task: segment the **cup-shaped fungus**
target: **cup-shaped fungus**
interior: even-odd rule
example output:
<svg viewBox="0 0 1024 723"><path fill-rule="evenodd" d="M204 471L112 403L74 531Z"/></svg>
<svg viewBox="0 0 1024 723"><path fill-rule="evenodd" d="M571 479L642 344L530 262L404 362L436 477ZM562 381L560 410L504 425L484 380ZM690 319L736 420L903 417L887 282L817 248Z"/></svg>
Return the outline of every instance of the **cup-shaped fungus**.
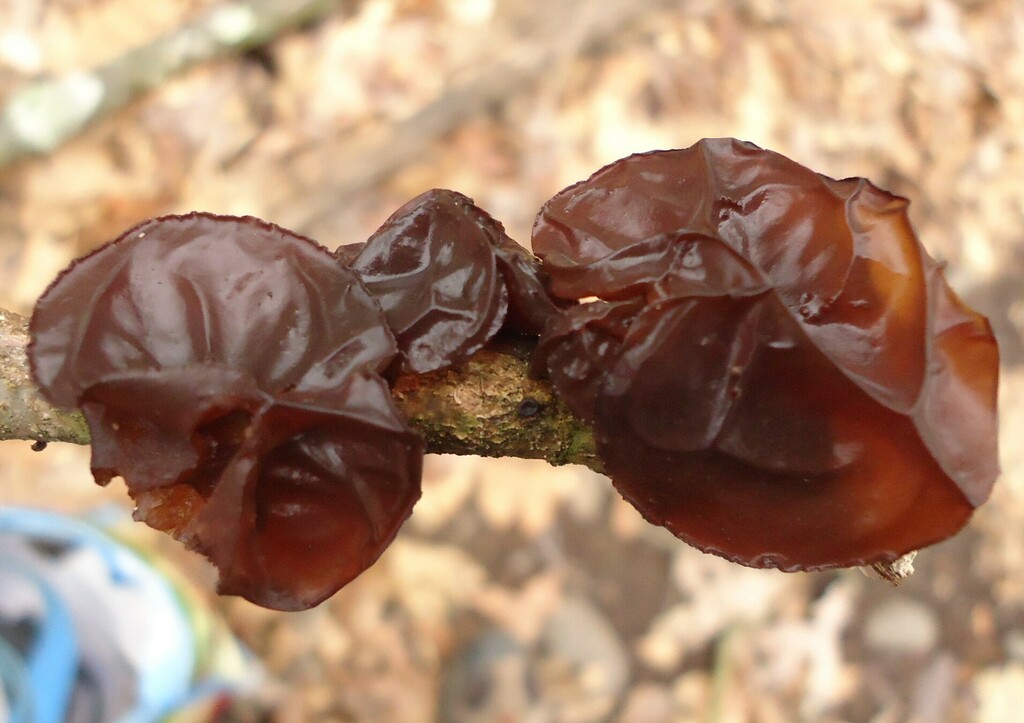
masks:
<svg viewBox="0 0 1024 723"><path fill-rule="evenodd" d="M539 277L540 267L536 259L507 236L501 224L459 192L435 188L412 199L391 215L366 243L341 246L334 255L359 274L368 289L379 300L402 353L401 372L422 373L455 365L469 358L504 326L514 331L537 335L557 310Z"/></svg>
<svg viewBox="0 0 1024 723"><path fill-rule="evenodd" d="M122 475L137 506L136 516L209 557L221 572L220 589L277 609L302 609L316 605L373 563L393 538L419 496L423 443L398 414L380 372L394 360L398 349L381 310L355 275L315 242L260 220L195 213L149 220L73 264L44 293L33 312L29 356L34 376L45 395L59 407L81 406L91 429L93 474L100 484Z"/></svg>
<svg viewBox="0 0 1024 723"><path fill-rule="evenodd" d="M806 570L888 561L954 534L986 498L997 475L995 404L999 354L987 320L964 306L947 285L938 264L926 254L909 224L906 201L860 179L832 180L779 155L733 139L711 139L682 150L645 153L619 160L547 201L534 226L533 249L542 258L553 292L564 299L600 299L571 308L543 334L535 362L579 415L593 423L600 458L619 491L649 519L697 547L748 565Z"/></svg>

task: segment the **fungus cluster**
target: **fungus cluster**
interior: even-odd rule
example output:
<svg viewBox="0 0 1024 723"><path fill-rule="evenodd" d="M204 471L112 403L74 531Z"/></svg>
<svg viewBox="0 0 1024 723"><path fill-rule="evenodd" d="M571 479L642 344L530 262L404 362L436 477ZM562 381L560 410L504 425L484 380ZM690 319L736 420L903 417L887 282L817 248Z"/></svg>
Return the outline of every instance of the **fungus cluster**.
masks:
<svg viewBox="0 0 1024 723"><path fill-rule="evenodd" d="M699 548L744 564L798 570L882 562L954 534L987 497L997 472L995 440L996 345L986 320L961 304L909 228L905 202L860 179L831 180L757 146L723 139L702 141L689 149L635 155L610 165L546 202L533 229L535 257L506 236L501 224L456 191L430 190L398 209L367 242L342 246L333 254L309 239L256 219L195 213L149 220L68 267L38 301L31 323L30 361L36 381L54 405L81 408L92 431L92 473L101 485L120 474L137 506L137 517L207 556L221 571L219 590L282 610L307 609L323 600L376 561L418 500L424 442L396 408L388 385L397 373L419 374L463 363L503 329L538 338L532 367L594 431L601 460L619 491L650 520Z"/></svg>

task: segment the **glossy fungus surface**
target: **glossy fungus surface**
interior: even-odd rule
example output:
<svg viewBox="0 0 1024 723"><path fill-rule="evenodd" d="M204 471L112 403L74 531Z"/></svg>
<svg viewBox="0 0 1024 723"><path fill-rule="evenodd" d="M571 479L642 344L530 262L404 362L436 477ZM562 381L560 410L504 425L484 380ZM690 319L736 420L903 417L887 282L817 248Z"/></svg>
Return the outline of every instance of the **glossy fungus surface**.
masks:
<svg viewBox="0 0 1024 723"><path fill-rule="evenodd" d="M618 161L557 195L544 206L534 227L533 246L550 276L551 290L566 300L599 300L573 307L547 326L535 359L576 413L594 423L600 457L618 489L647 517L693 545L745 564L794 570L846 566L890 560L955 533L988 495L997 473L995 404L999 354L987 320L963 305L919 243L907 220L907 201L860 179L830 180L778 154L731 139L711 139L682 150L641 154Z"/></svg>
<svg viewBox="0 0 1024 723"><path fill-rule="evenodd" d="M335 256L356 271L382 306L402 354L401 371L421 373L459 364L481 348L503 325L523 333L538 334L556 309L539 277L540 267L536 259L507 236L502 226L463 194L436 188L419 195L397 210L365 244L341 246Z"/></svg>
<svg viewBox="0 0 1024 723"><path fill-rule="evenodd" d="M69 267L45 292L32 315L30 358L34 375L45 395L60 407L81 406L92 432L94 477L103 485L116 475L124 476L141 520L172 534L211 559L221 572L220 589L278 609L303 609L319 603L372 563L391 540L418 497L423 443L401 418L379 373L393 361L398 349L381 310L356 277L313 241L255 219L194 214L149 220Z"/></svg>

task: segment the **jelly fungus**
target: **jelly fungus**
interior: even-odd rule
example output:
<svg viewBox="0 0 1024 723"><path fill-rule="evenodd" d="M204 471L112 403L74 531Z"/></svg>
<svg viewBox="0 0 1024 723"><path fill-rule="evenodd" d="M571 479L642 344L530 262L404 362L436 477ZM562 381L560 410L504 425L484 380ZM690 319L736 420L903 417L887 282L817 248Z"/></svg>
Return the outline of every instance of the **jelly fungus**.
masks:
<svg viewBox="0 0 1024 723"><path fill-rule="evenodd" d="M291 611L316 605L373 563L393 538L419 496L423 443L399 415L380 372L393 362L398 350L380 307L356 277L315 242L260 220L195 213L149 220L73 264L46 290L32 314L29 356L34 377L48 399L60 407L81 406L91 430L93 475L101 485L120 474L137 505L136 516L207 556L221 571L219 589L268 607Z"/></svg>
<svg viewBox="0 0 1024 723"><path fill-rule="evenodd" d="M342 246L333 255L311 240L257 219L195 213L149 220L73 264L45 292L32 315L29 360L45 397L60 407L80 407L92 431L92 471L99 484L124 476L139 518L207 556L220 569L220 589L268 607L294 611L318 604L373 563L393 538L419 496L424 442L397 410L383 374L426 372L461 364L503 329L538 336L532 372L547 376L568 408L593 426L600 459L619 491L649 519L697 547L747 565L805 570L885 562L956 533L988 495L998 473L995 406L999 354L987 321L958 300L908 224L907 201L860 179L833 180L748 143L713 138L686 149L638 154L612 164L547 201L534 226L533 247L543 263L513 242L500 224L458 192L434 189L405 204L365 243ZM525 398L513 416L527 420L544 412L538 400Z"/></svg>
<svg viewBox="0 0 1024 723"><path fill-rule="evenodd" d="M613 163L547 201L534 224L533 243L555 295L566 300L598 299L569 308L547 326L534 361L577 415L593 423L600 458L619 491L647 518L701 549L750 566L805 570L885 562L956 533L988 495L998 473L995 406L999 355L988 321L960 302L918 240L907 219L907 201L858 178L831 180L773 152L731 139L708 139L686 149L638 154Z"/></svg>
<svg viewBox="0 0 1024 723"><path fill-rule="evenodd" d="M507 236L501 224L460 193L437 188L421 194L398 209L365 244L349 244L336 250L336 257L355 271L382 306L402 354L401 372L422 373L462 363L485 344L504 326L519 333L538 335L557 308L544 288L537 259Z"/></svg>

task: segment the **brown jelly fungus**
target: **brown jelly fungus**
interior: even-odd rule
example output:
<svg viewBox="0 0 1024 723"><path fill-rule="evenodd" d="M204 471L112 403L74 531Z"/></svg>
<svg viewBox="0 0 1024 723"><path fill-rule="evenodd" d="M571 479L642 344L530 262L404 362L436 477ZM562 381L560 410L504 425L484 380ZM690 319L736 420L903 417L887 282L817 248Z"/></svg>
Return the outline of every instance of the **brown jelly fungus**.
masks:
<svg viewBox="0 0 1024 723"><path fill-rule="evenodd" d="M708 139L686 149L638 154L616 162L554 196L543 208L534 227L533 244L557 297L584 302L549 323L534 360L577 414L593 423L600 458L617 488L644 516L697 547L747 565L805 570L886 562L956 533L988 495L998 473L995 408L999 354L987 320L964 305L947 285L939 266L923 249L907 219L907 201L858 178L832 180L778 154L732 139Z"/></svg>
<svg viewBox="0 0 1024 723"><path fill-rule="evenodd" d="M46 290L32 314L29 356L33 373L44 394L59 407L81 406L92 433L92 473L101 485L120 474L137 505L136 516L207 556L221 571L219 589L268 607L292 611L316 605L373 563L393 538L419 496L423 441L403 421L379 372L393 362L398 350L379 306L356 277L315 242L260 220L195 213L149 220L73 264Z"/></svg>
<svg viewBox="0 0 1024 723"><path fill-rule="evenodd" d="M521 333L538 335L549 318L557 311L540 278L540 266L535 258L506 235L503 226L461 193L436 188L420 195L399 208L364 245L355 244L339 247L335 256L355 271L382 306L402 354L401 372L422 373L458 364L476 352L504 326Z"/></svg>

